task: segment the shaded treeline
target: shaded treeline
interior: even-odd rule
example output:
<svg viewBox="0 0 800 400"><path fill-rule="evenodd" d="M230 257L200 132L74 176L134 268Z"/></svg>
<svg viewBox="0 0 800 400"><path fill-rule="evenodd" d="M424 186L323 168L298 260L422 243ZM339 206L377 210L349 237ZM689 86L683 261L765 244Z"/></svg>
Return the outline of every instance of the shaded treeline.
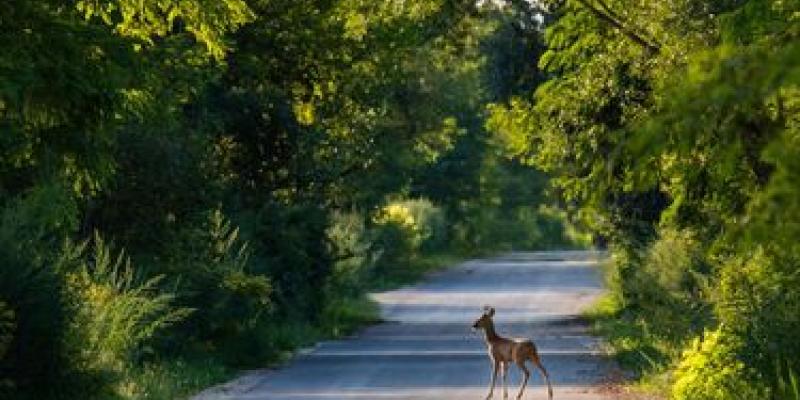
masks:
<svg viewBox="0 0 800 400"><path fill-rule="evenodd" d="M554 17L545 34L546 51L538 62L549 80L529 93L493 107L489 125L512 153L553 174L553 181L566 203L609 240L613 256L609 270L614 295L601 311L600 329L610 336L623 361L645 373L662 393L677 399L768 399L800 398L796 372L800 366L800 291L799 201L800 109L800 4L796 1L748 0L675 0L647 2L622 0L547 1Z"/></svg>
<svg viewBox="0 0 800 400"><path fill-rule="evenodd" d="M563 215L544 201L545 174L506 158L484 128L485 105L532 89L543 79L534 62L544 49L536 10L524 1L508 5L452 0L373 1L317 0L13 0L0 3L0 240L0 394L16 398L175 398L227 377L231 367L269 364L309 340L346 331L372 317L362 296L367 289L414 276L435 254L568 245Z"/></svg>

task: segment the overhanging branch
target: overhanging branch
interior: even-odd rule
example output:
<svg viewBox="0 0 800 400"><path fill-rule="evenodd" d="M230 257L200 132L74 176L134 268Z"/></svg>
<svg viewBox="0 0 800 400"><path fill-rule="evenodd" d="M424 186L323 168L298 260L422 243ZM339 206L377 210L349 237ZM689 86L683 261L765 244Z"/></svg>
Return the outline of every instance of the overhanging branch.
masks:
<svg viewBox="0 0 800 400"><path fill-rule="evenodd" d="M593 14L593 15L616 28L628 38L634 42L647 50L651 53L657 53L661 50L659 45L648 40L633 30L624 25L616 15L606 4L601 1L597 1L605 11L601 10L596 7L589 0L576 0L581 4Z"/></svg>

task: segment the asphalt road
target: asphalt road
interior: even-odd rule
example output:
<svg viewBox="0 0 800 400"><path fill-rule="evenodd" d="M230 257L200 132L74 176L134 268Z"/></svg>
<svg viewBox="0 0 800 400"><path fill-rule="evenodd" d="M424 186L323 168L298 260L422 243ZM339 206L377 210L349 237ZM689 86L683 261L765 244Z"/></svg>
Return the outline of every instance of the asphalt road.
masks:
<svg viewBox="0 0 800 400"><path fill-rule="evenodd" d="M553 383L555 400L592 400L613 398L602 386L613 370L613 364L602 351L599 339L590 336L578 317L581 310L591 304L603 290L596 264L601 254L593 252L517 252L489 259L473 260L432 275L421 284L374 295L387 322L367 328L352 338L325 342L304 352L287 365L278 369L253 371L232 382L201 393L194 400L249 399L276 400L367 399L485 399L490 378L490 366L481 334L471 331L470 327L487 303L496 308L495 320L498 332L503 336L526 337L534 340ZM534 369L524 399L547 399L546 390L540 375ZM512 367L509 377L509 397L515 398L520 376L516 367ZM497 387L494 398L502 399L503 390Z"/></svg>

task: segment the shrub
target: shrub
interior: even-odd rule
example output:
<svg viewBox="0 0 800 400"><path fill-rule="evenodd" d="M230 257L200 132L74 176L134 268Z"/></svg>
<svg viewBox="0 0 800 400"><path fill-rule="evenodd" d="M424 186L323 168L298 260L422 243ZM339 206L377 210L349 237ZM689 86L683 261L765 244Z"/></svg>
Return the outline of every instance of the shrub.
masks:
<svg viewBox="0 0 800 400"><path fill-rule="evenodd" d="M379 317L380 313L376 303L368 300L366 296L353 297L337 296L331 298L322 311L322 327L326 330L322 333L332 335L335 337L345 334L349 334L357 328L367 323L374 323L380 321Z"/></svg>
<svg viewBox="0 0 800 400"><path fill-rule="evenodd" d="M67 190L57 185L43 185L32 189L20 197L7 200L0 215L0 299L5 302L2 308L0 343L0 389L11 386L15 398L41 398L53 393L59 393L70 383L65 377L74 372L68 360L64 355L64 328L68 320L68 315L63 297L63 280L54 264L58 256L58 245L66 234L73 231L77 224L75 203Z"/></svg>
<svg viewBox="0 0 800 400"><path fill-rule="evenodd" d="M377 226L373 231L375 243L379 258L373 274L384 275L392 273L392 269L401 268L408 265L417 254L417 247L414 240L415 234L411 226L406 225L399 221L390 219L388 220L377 220Z"/></svg>
<svg viewBox="0 0 800 400"><path fill-rule="evenodd" d="M712 331L707 331L702 338L696 338L684 352L674 374L675 380L672 390L672 398L676 400L737 400L764 399L769 398L767 389L756 383L754 372L746 366L739 357L745 344L743 340L722 327Z"/></svg>
<svg viewBox="0 0 800 400"><path fill-rule="evenodd" d="M401 203L402 207L406 208L413 219L414 223L414 231L417 237L416 241L419 243L418 250L424 252L429 252L443 249L447 242L447 223L444 211L439 207L426 198L406 200Z"/></svg>
<svg viewBox="0 0 800 400"><path fill-rule="evenodd" d="M5 305L6 315L10 310L14 315L12 333L8 318L5 325L6 347L4 354L0 355L0 381L13 385L14 393L20 398L31 398L47 397L46 392L58 392L62 387L62 378L72 371L63 351L63 331L67 318L62 298L62 282L54 272L50 265L38 266L26 259L21 259L21 253L8 254L0 241L0 297L6 301Z"/></svg>
<svg viewBox="0 0 800 400"><path fill-rule="evenodd" d="M471 208L461 223L456 224L454 230L454 242L467 253L476 249L501 251L516 250L538 250L576 248L585 248L591 244L591 237L568 220L566 212L546 205L532 206L518 206L507 209L478 204Z"/></svg>
<svg viewBox="0 0 800 400"><path fill-rule="evenodd" d="M328 212L315 204L286 205L274 202L269 202L256 212L250 212L237 216L243 230L253 243L253 254L256 262L252 265L254 273L269 275L272 288L271 301L275 315L271 318L289 318L312 321L317 319L325 301L323 288L327 283L333 267L326 236L328 225Z"/></svg>
<svg viewBox="0 0 800 400"><path fill-rule="evenodd" d="M356 211L351 212L333 212L330 219L330 225L326 231L328 242L331 247L330 251L333 256L334 264L329 284L329 293L341 297L356 297L362 294L367 287L370 276L375 265L375 253L372 239L366 225L364 216Z"/></svg>
<svg viewBox="0 0 800 400"><path fill-rule="evenodd" d="M412 199L392 202L381 208L374 218L374 222L379 229L378 237L389 259L399 258L405 254L412 256L421 251L429 251L439 249L446 243L446 224L444 214L442 210L426 199Z"/></svg>
<svg viewBox="0 0 800 400"><path fill-rule="evenodd" d="M175 298L173 294L161 292L157 286L164 276L159 276L140 282L134 276L134 268L122 250L115 256L99 235L95 234L89 255L86 250L88 242L77 245L66 244L61 267L66 269L70 304L74 313L66 335L69 349L83 363L82 368L92 371L121 371L125 365L139 359L144 345L159 332L185 318L191 311L186 308L178 308L173 305Z"/></svg>
<svg viewBox="0 0 800 400"><path fill-rule="evenodd" d="M709 270L704 258L703 247L690 231L669 229L662 229L657 240L651 244L641 261L641 265L636 268L631 279L625 283L627 287L629 304L637 308L648 323L652 333L677 343L698 333L710 319L710 306L704 289L707 285Z"/></svg>
<svg viewBox="0 0 800 400"><path fill-rule="evenodd" d="M797 339L797 334L800 330L800 294L796 289L800 283L800 275L797 271L798 260L780 250L771 251L763 248L756 250L749 258L739 257L728 260L721 268L719 289L716 295L715 310L721 322L729 326L748 342L741 356L750 365L756 366L761 371L773 370L777 362L786 362L789 368L796 370L800 365L800 344ZM770 386L778 385L771 378Z"/></svg>
<svg viewBox="0 0 800 400"><path fill-rule="evenodd" d="M270 309L271 284L266 276L252 272L251 263L251 252L247 243L240 240L238 228L234 228L219 210L209 212L206 222L185 232L181 240L176 242L167 264L170 274L177 282L181 295L179 299L182 305L198 309L180 326L183 334L180 340L185 343L185 337L194 338L204 349L214 349L235 344L243 335L257 327L260 320Z"/></svg>
<svg viewBox="0 0 800 400"><path fill-rule="evenodd" d="M705 256L703 244L689 231L664 228L650 247L642 251L616 244L612 247L611 258L605 265L606 282L610 290L606 305L610 310L599 317L598 327L604 334L608 335L620 362L638 374L663 371L674 360L679 359L680 353L687 341L701 333L703 328L714 322L707 281L711 279Z"/></svg>

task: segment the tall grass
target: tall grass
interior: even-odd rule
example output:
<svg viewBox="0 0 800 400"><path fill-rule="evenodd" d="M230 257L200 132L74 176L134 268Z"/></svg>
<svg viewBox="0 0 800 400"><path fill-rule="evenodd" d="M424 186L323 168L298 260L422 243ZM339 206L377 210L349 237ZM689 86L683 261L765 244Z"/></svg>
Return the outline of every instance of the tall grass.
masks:
<svg viewBox="0 0 800 400"><path fill-rule="evenodd" d="M187 398L200 390L225 381L231 379L235 374L219 360L212 358L204 359L177 359L146 363L141 365L135 365L125 370L118 392L120 399L142 399L167 400Z"/></svg>
<svg viewBox="0 0 800 400"><path fill-rule="evenodd" d="M777 377L776 398L782 400L800 400L800 375L792 368L788 365L785 369L781 367L782 363L777 363L776 372Z"/></svg>
<svg viewBox="0 0 800 400"><path fill-rule="evenodd" d="M80 370L96 376L95 387L85 389L91 391L121 390L117 385L127 368L139 361L149 348L147 344L155 335L189 315L191 309L172 306L176 296L159 289L160 276L144 280L137 279L130 260L122 250L116 253L96 234L93 241L66 245L59 266L66 271L69 306L75 311L66 333L67 351Z"/></svg>

